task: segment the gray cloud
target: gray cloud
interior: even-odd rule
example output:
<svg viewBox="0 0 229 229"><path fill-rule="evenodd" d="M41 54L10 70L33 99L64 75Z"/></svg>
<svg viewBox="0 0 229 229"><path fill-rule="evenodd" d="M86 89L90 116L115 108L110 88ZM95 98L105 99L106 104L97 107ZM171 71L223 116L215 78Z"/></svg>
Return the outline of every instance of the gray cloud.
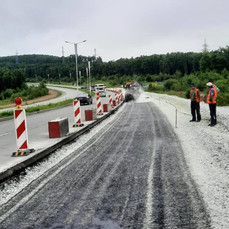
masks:
<svg viewBox="0 0 229 229"><path fill-rule="evenodd" d="M2 0L0 10L0 27L2 31L0 39L0 56L14 55L17 49L19 54L30 54L37 53L61 56L61 47L64 46L66 56L74 53L73 45L64 44L65 39L76 43L87 38L87 42L78 46L79 54L86 55L93 55L93 50L96 48L98 54L105 60L110 60L135 56L146 55L180 51L200 51L205 37L211 50L228 45L229 30L228 32L229 23L227 11L229 4L226 0L181 0L114 0L49 0Z"/></svg>

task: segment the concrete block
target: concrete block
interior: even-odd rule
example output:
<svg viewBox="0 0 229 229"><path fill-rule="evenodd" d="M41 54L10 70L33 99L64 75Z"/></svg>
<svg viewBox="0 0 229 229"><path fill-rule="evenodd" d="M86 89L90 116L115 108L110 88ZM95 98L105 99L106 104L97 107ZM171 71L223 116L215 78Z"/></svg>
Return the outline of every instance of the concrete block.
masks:
<svg viewBox="0 0 229 229"><path fill-rule="evenodd" d="M103 112L108 112L108 104L103 104Z"/></svg>
<svg viewBox="0 0 229 229"><path fill-rule="evenodd" d="M58 118L54 120L48 122L49 138L55 138L62 137L69 133L69 128L68 119L67 117L63 118L62 117Z"/></svg>
<svg viewBox="0 0 229 229"><path fill-rule="evenodd" d="M98 119L97 118L97 114L96 109L88 109L90 110L85 110L85 121L90 121Z"/></svg>

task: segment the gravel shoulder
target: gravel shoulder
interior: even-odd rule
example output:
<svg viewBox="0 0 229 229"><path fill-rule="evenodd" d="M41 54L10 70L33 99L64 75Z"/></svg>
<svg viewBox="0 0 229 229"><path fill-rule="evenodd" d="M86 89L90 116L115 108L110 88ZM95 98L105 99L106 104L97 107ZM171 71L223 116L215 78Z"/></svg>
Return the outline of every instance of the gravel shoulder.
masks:
<svg viewBox="0 0 229 229"><path fill-rule="evenodd" d="M217 118L218 124L214 127L208 127L210 117L208 104L201 102L200 107L202 118L202 122L188 122L191 118L190 105L190 101L175 96L171 96L152 93L145 93L140 100L145 101L149 100L153 101L166 116L173 127L176 134L181 142L187 164L205 202L211 218L211 223L213 228L228 229L229 227L229 156L229 107L217 107ZM177 128L175 128L176 124L176 108L177 110Z"/></svg>

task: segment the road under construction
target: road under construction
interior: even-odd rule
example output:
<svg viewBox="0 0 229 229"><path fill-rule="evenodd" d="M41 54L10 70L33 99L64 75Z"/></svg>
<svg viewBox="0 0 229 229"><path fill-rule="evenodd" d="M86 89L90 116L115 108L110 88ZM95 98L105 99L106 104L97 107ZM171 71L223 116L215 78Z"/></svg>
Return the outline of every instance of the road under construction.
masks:
<svg viewBox="0 0 229 229"><path fill-rule="evenodd" d="M19 192L0 206L0 228L8 228L53 228L202 228L210 228L210 221L205 204L192 177L185 160L183 151L179 141L171 126L161 111L151 102L130 101L126 103L114 114L105 120L90 133L85 133L81 138L57 151L54 158L50 157L33 168L27 169L16 181L9 181L1 187L2 194L17 187L24 181L28 181L29 177L35 177L32 181L27 183ZM69 150L68 155L52 165L49 160L59 157ZM45 168L45 171L36 177L36 174ZM15 182L14 188L9 185Z"/></svg>

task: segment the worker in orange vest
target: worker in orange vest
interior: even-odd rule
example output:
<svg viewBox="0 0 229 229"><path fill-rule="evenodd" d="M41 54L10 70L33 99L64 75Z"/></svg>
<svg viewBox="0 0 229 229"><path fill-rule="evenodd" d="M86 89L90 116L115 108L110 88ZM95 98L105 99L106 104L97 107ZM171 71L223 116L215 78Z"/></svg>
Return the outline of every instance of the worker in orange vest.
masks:
<svg viewBox="0 0 229 229"><path fill-rule="evenodd" d="M192 119L189 121L192 122L197 121L197 122L201 121L200 108L200 95L199 88L198 90L194 84L189 85L191 86L190 96L191 102L191 109ZM197 120L196 118L197 115Z"/></svg>
<svg viewBox="0 0 229 229"><path fill-rule="evenodd" d="M213 84L213 88L215 88L217 92L217 95L220 91L220 89L214 84L214 80L212 79L210 79L209 82L211 82Z"/></svg>
<svg viewBox="0 0 229 229"><path fill-rule="evenodd" d="M211 120L211 124L210 122L209 126L215 126L217 124L216 113L216 103L217 95L217 91L212 82L209 82L205 85L207 85L209 89L207 98L207 102L209 105Z"/></svg>

